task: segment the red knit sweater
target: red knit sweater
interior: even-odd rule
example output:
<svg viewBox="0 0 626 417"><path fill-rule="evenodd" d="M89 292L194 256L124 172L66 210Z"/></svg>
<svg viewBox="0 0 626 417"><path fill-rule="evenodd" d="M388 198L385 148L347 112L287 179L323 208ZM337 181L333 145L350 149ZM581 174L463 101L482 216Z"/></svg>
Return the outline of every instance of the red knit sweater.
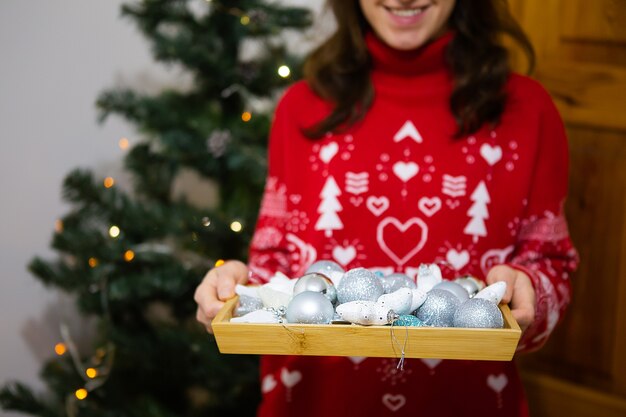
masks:
<svg viewBox="0 0 626 417"><path fill-rule="evenodd" d="M376 97L364 120L344 134L330 134L318 141L306 139L300 130L325 118L332 106L315 95L303 81L289 88L277 108L270 139L268 180L249 259L253 282L262 282L278 270L296 279L314 260L331 259L348 268L365 267L390 273L398 270L414 277L420 263L442 262L444 278L470 274L483 279L492 265L506 263L529 274L537 295L536 321L522 336L520 350L536 349L544 343L567 306L570 296L569 273L576 267L577 255L571 244L562 208L567 188L568 149L563 124L547 92L526 76L512 75L507 83L508 101L500 124L459 140L452 137L457 127L448 106L452 83L443 55L452 35L448 34L418 51L402 52L389 48L370 34L366 40L374 63L371 75ZM404 372L396 370L397 359L329 357L262 357L261 376L264 399L258 412L261 417L302 416L527 416L525 399L513 362L450 361L407 359Z"/></svg>

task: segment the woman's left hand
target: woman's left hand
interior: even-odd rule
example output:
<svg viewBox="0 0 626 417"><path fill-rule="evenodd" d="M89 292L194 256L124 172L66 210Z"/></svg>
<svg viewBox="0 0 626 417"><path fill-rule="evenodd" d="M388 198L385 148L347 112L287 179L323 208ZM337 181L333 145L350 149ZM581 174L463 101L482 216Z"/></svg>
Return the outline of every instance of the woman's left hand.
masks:
<svg viewBox="0 0 626 417"><path fill-rule="evenodd" d="M513 316L523 331L527 329L532 323L535 317L536 299L534 288L528 275L521 271L506 265L498 265L491 268L486 278L487 284L492 284L499 281L504 281L507 285L506 292L502 300L503 303L510 303L512 316Z"/></svg>

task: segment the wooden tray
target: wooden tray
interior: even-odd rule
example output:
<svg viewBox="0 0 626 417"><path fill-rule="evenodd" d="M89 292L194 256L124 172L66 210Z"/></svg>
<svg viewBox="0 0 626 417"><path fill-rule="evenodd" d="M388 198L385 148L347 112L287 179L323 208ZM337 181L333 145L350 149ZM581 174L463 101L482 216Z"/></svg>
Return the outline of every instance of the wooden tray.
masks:
<svg viewBox="0 0 626 417"><path fill-rule="evenodd" d="M226 302L213 321L212 325L220 353L332 356L400 357L404 345L406 358L466 359L475 360L509 361L514 355L521 333L520 328L512 316L508 306L503 304L499 306L504 316L504 329L474 329L458 328L367 326L344 324L317 325L309 324L281 324L229 323L239 297L235 297Z"/></svg>

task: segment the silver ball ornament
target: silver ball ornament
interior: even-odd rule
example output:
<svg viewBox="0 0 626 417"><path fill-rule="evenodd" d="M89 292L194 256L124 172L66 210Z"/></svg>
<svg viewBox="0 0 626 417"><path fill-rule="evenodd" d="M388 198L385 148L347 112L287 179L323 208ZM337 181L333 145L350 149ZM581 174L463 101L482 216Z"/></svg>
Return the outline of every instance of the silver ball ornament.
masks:
<svg viewBox="0 0 626 417"><path fill-rule="evenodd" d="M432 289L439 289L443 290L448 291L455 295L459 300L462 303L466 301L470 298L469 294L465 288L459 284L455 282L449 281L443 281L440 283L435 285Z"/></svg>
<svg viewBox="0 0 626 417"><path fill-rule="evenodd" d="M285 317L288 323L319 324L327 324L331 322L334 316L334 309L332 304L328 298L319 292L305 291L294 296L287 307Z"/></svg>
<svg viewBox="0 0 626 417"><path fill-rule="evenodd" d="M254 311L260 310L264 307L263 303L261 299L245 295L239 295L239 302L238 306L235 311L235 316L239 317Z"/></svg>
<svg viewBox="0 0 626 417"><path fill-rule="evenodd" d="M380 296L383 295L383 288L379 278L372 272L364 268L355 268L345 273L341 281L337 287L337 292L338 302L341 304L353 301L377 301Z"/></svg>
<svg viewBox="0 0 626 417"><path fill-rule="evenodd" d="M401 288L409 288L413 289L417 287L415 283L411 278L404 274L400 273L392 273L394 274L387 275L380 278L383 288L384 293L387 294L392 293L396 291Z"/></svg>
<svg viewBox="0 0 626 417"><path fill-rule="evenodd" d="M453 323L454 327L475 328L502 328L504 324L502 313L496 304L485 299L476 298L472 298L460 305L454 315Z"/></svg>
<svg viewBox="0 0 626 417"><path fill-rule="evenodd" d="M294 286L293 295L296 295L305 291L310 291L322 293L334 304L337 300L337 292L335 287L330 279L324 275L319 273L308 273L298 279Z"/></svg>
<svg viewBox="0 0 626 417"><path fill-rule="evenodd" d="M314 273L319 273L331 279L334 285L338 285L345 272L345 270L337 263L332 261L326 260L321 260L323 261L318 261L309 266L309 267L305 272L305 274Z"/></svg>
<svg viewBox="0 0 626 417"><path fill-rule="evenodd" d="M417 310L415 314L424 324L424 325L438 327L452 327L453 323L454 315L460 303L457 297L448 291L437 289L433 289L427 293L428 295L425 302Z"/></svg>
<svg viewBox="0 0 626 417"><path fill-rule="evenodd" d="M471 299L475 295L481 290L485 287L484 283L472 277L466 276L468 277L459 278L454 281L463 287L469 294Z"/></svg>

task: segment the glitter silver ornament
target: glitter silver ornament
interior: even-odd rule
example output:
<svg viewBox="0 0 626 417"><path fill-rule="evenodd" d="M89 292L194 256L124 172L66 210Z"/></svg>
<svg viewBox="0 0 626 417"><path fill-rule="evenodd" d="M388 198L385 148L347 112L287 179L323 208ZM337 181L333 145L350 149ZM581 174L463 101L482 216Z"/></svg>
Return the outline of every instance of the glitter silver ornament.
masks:
<svg viewBox="0 0 626 417"><path fill-rule="evenodd" d="M472 298L459 306L454 315L453 327L475 328L502 328L504 324L502 313L496 304L485 299L479 298Z"/></svg>
<svg viewBox="0 0 626 417"><path fill-rule="evenodd" d="M319 292L305 291L294 296L287 307L285 316L288 323L321 324L327 324L331 322L334 316L334 309L332 304L328 298Z"/></svg>
<svg viewBox="0 0 626 417"><path fill-rule="evenodd" d="M387 276L384 276L380 278L383 288L384 293L387 294L392 293L401 288L409 288L413 289L416 288L416 284L411 278L404 274L400 273L394 273Z"/></svg>
<svg viewBox="0 0 626 417"><path fill-rule="evenodd" d="M260 298L252 297L245 295L239 295L239 304L235 311L235 316L239 317L254 311L262 309L264 307L263 303Z"/></svg>
<svg viewBox="0 0 626 417"><path fill-rule="evenodd" d="M380 296L383 295L383 288L379 278L372 272L364 268L356 268L345 273L341 281L337 287L337 292L338 302L341 304L352 301L362 300L377 301Z"/></svg>
<svg viewBox="0 0 626 417"><path fill-rule="evenodd" d="M296 295L305 291L312 291L324 294L332 303L336 303L337 299L337 291L331 280L327 277L319 273L308 273L298 279L293 289L293 295Z"/></svg>
<svg viewBox="0 0 626 417"><path fill-rule="evenodd" d="M313 263L305 272L305 274L314 273L319 273L331 279L331 280L336 287L341 280L345 272L345 271L340 265L335 262L327 260L324 260Z"/></svg>
<svg viewBox="0 0 626 417"><path fill-rule="evenodd" d="M475 296L478 292L484 288L484 283L480 281L475 278L467 276L468 277L459 278L454 281L463 287L469 294L471 298Z"/></svg>
<svg viewBox="0 0 626 417"><path fill-rule="evenodd" d="M434 286L433 289L439 289L443 290L448 291L455 295L459 300L462 303L466 301L470 298L469 294L465 288L459 284L451 281L442 281L442 282Z"/></svg>
<svg viewBox="0 0 626 417"><path fill-rule="evenodd" d="M454 315L456 310L460 304L458 298L448 291L442 290L434 289L429 291L426 300L419 309L418 308L415 314L425 325L439 327L451 327L453 324Z"/></svg>

